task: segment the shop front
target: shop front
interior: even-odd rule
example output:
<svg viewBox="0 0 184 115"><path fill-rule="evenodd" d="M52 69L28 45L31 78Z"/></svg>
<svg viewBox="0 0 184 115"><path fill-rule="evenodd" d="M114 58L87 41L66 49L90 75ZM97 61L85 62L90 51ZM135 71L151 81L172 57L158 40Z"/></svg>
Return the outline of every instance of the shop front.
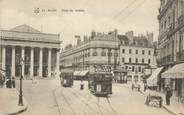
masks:
<svg viewBox="0 0 184 115"><path fill-rule="evenodd" d="M113 74L114 72L114 78L117 83L127 83L127 71L119 70L114 70Z"/></svg>
<svg viewBox="0 0 184 115"><path fill-rule="evenodd" d="M175 65L171 68L166 71L162 74L162 78L165 78L165 83L166 85L170 85L172 88L174 92L174 96L178 97L178 99L180 102L184 102L184 63L179 63L181 64L177 64Z"/></svg>

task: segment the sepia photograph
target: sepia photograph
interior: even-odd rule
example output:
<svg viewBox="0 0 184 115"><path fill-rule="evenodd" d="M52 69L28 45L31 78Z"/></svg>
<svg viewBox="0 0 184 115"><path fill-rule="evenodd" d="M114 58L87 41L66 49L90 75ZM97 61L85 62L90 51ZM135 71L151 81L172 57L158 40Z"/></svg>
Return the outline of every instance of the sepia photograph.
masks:
<svg viewBox="0 0 184 115"><path fill-rule="evenodd" d="M184 0L0 0L0 115L184 115Z"/></svg>

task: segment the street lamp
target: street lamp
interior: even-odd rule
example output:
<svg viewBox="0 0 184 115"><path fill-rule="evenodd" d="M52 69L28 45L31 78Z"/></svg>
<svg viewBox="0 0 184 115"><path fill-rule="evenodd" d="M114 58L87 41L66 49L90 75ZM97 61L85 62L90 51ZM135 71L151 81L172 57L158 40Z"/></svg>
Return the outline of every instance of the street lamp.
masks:
<svg viewBox="0 0 184 115"><path fill-rule="evenodd" d="M23 79L22 71L22 67L24 63L24 61L21 57L20 62L20 66L21 64L20 71L21 72L20 75L21 73L20 80L20 86L19 97L19 101L18 105L21 106L23 106L23 100L22 95L23 97L22 92L22 77Z"/></svg>

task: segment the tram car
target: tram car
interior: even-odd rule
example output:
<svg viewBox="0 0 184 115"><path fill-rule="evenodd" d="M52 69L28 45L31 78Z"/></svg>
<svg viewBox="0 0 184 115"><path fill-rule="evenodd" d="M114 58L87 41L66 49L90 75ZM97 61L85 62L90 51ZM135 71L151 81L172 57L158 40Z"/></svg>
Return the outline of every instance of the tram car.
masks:
<svg viewBox="0 0 184 115"><path fill-rule="evenodd" d="M112 73L108 72L110 73L104 72L100 72L91 74L90 75L88 82L88 85L90 92L96 96L107 96L111 94L112 94Z"/></svg>
<svg viewBox="0 0 184 115"><path fill-rule="evenodd" d="M72 87L73 85L73 73L61 73L60 76L60 81L62 86L65 87Z"/></svg>

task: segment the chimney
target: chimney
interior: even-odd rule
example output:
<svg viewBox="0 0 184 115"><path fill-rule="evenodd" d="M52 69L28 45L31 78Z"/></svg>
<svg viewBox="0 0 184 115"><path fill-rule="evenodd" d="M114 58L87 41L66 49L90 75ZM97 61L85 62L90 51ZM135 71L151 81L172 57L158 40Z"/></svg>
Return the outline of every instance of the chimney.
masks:
<svg viewBox="0 0 184 115"><path fill-rule="evenodd" d="M134 35L133 31L129 31L125 33L125 37L126 35L129 39L129 44L132 44L133 42Z"/></svg>
<svg viewBox="0 0 184 115"><path fill-rule="evenodd" d="M91 33L91 38L93 39L96 35L96 33L93 29Z"/></svg>
<svg viewBox="0 0 184 115"><path fill-rule="evenodd" d="M114 31L116 37L118 33L118 30L116 29Z"/></svg>
<svg viewBox="0 0 184 115"><path fill-rule="evenodd" d="M153 44L153 40L154 34L152 33L148 33L147 31L147 38L150 43Z"/></svg>
<svg viewBox="0 0 184 115"><path fill-rule="evenodd" d="M85 44L88 40L88 37L86 36L83 37L84 39Z"/></svg>
<svg viewBox="0 0 184 115"><path fill-rule="evenodd" d="M81 39L79 37L77 40L77 45L80 45L81 41Z"/></svg>

